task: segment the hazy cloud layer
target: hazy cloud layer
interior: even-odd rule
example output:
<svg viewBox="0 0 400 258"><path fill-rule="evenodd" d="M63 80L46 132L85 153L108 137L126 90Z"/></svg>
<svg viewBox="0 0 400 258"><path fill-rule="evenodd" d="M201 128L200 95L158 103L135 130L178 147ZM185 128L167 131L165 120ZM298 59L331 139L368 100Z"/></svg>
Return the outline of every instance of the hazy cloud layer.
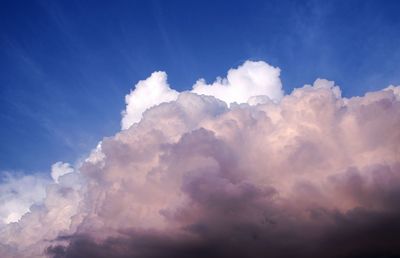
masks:
<svg viewBox="0 0 400 258"><path fill-rule="evenodd" d="M20 221L0 227L0 257L7 257L183 257L400 257L400 251L400 109L399 87L391 86L381 91L371 92L362 97L342 98L339 88L333 82L321 79L283 96L279 76L279 69L262 62L247 62L238 68L229 71L227 78L208 85L200 81L194 87L194 92L177 93L168 86L165 73L159 72L140 82L127 98L127 108L122 122L124 130L112 137L105 138L75 172L58 177L58 183L49 184L43 203L31 207L31 212L24 215ZM154 80L163 85L152 101L144 104L134 102L147 87ZM134 119L128 118L132 112L137 114Z"/></svg>

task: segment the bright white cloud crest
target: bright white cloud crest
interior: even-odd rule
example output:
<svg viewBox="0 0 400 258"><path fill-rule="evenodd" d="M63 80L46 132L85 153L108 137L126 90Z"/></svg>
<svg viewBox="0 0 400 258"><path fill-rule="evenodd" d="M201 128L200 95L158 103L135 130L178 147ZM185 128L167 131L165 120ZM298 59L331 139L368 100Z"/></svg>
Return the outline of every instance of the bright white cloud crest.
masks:
<svg viewBox="0 0 400 258"><path fill-rule="evenodd" d="M279 101L283 96L282 85L280 79L280 69L261 61L256 62L250 61L246 61L244 64L235 69L231 69L228 71L227 78L218 78L215 82L208 86L203 79L198 80L194 86L192 92L199 94L210 95L224 101L228 104L236 102L237 103L244 103L248 102L249 98L256 96L266 96L275 101Z"/></svg>
<svg viewBox="0 0 400 258"><path fill-rule="evenodd" d="M193 86L192 92L201 95L206 95L215 97L229 104L234 103L246 103L253 97L261 96L266 97L274 101L279 101L283 95L282 86L280 78L280 69L272 66L262 61L247 61L237 68L228 70L227 78L222 78L218 77L215 82L209 85L202 79L198 80ZM150 77L136 84L135 89L129 94L125 98L127 105L126 109L123 113L122 125L122 129L127 129L133 124L140 121L144 111L158 104L176 100L178 92L170 88L167 82L167 74L164 72L154 72Z"/></svg>
<svg viewBox="0 0 400 258"><path fill-rule="evenodd" d="M148 109L161 103L176 100L178 92L170 88L167 82L167 74L164 72L154 72L150 77L143 81L139 81L136 85L134 90L130 94L126 95L125 100L127 105L126 109L123 113L123 116L121 124L123 129L129 128L132 124L140 121L142 117L143 112Z"/></svg>
<svg viewBox="0 0 400 258"><path fill-rule="evenodd" d="M178 93L170 88L163 72L155 72L147 79L138 83L135 90L126 97L127 106L122 122L123 130L112 137L105 138L74 173L66 163L56 163L52 175L56 183L49 183L42 203L32 206L19 222L0 226L0 257L72 257L78 253L83 257L166 257L186 257L188 250L203 251L211 257L252 257L251 254L265 252L265 242L270 243L268 253L281 253L282 237L286 235L284 252L293 257L291 250L302 251L295 257L309 257L319 250L298 247L328 242L333 257L346 253L346 243L353 241L364 241L354 221L358 220L366 227L381 221L394 221L400 209L397 201L400 195L400 112L399 87L392 86L382 91L371 92L362 97L342 98L339 87L330 81L318 79L311 85L295 89L291 94L283 96L279 69L262 62L249 62L229 71L227 77L208 85L201 81L197 82L191 92ZM393 226L377 232L368 239L382 239ZM3 221L7 216L7 200L3 200L0 209ZM337 246L333 244L338 238L346 242ZM386 241L384 248L391 248L390 241ZM337 229L344 229L345 235L338 234Z"/></svg>

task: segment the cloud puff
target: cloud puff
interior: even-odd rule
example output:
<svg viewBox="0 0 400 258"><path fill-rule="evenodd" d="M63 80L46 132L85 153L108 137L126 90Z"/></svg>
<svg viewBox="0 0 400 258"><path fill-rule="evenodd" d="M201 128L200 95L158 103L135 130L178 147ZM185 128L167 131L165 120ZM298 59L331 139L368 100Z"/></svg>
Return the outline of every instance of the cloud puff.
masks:
<svg viewBox="0 0 400 258"><path fill-rule="evenodd" d="M17 222L24 214L28 212L30 207L32 204L41 202L46 197L45 187L49 182L49 180L42 176L24 175L20 174L14 175L10 173L3 173L2 175L0 187L0 224L7 223Z"/></svg>
<svg viewBox="0 0 400 258"><path fill-rule="evenodd" d="M219 78L209 86L203 79L198 80L193 87L192 92L199 94L210 95L224 101L228 104L236 102L237 103L246 103L251 97L258 96L265 96L275 101L279 101L283 97L282 85L280 79L280 69L272 66L262 61L247 61L236 69L231 69L228 71L227 78Z"/></svg>
<svg viewBox="0 0 400 258"><path fill-rule="evenodd" d="M133 123L139 122L142 117L142 113L146 110L161 103L175 100L177 98L178 92L170 88L167 82L167 74L161 71L152 73L150 77L145 80L139 82L135 85L135 89L129 94L125 96L125 101L127 105L126 110L122 112L123 117L121 123L122 129L126 129L130 127Z"/></svg>
<svg viewBox="0 0 400 258"><path fill-rule="evenodd" d="M34 206L20 221L1 228L0 241L0 256L5 257L158 257L393 257L399 256L400 225L398 219L400 212L400 112L399 87L390 87L381 91L371 92L362 97L342 98L339 87L329 80L317 79L313 84L298 88L278 100L269 95L255 95L238 103L228 103L215 97L188 92L180 93L175 100L160 104L145 111L140 121L111 137L105 138L78 170L61 177L58 184L50 184L43 204ZM280 78L271 72L271 81Z"/></svg>
<svg viewBox="0 0 400 258"><path fill-rule="evenodd" d="M59 183L59 178L64 175L70 173L72 173L74 170L69 163L57 162L53 164L51 168L51 176L53 180L57 183Z"/></svg>
<svg viewBox="0 0 400 258"><path fill-rule="evenodd" d="M235 103L244 103L257 104L266 100L264 99L272 100L276 102L282 98L283 94L282 85L280 79L280 69L272 66L262 61L247 61L235 69L229 69L226 79L218 77L215 82L209 85L202 79L198 80L193 86L191 92L201 95L212 96L221 100L228 104ZM126 95L125 99L127 106L125 112L123 110L122 129L127 129L133 124L139 122L144 111L163 102L167 102L177 100L178 92L170 88L167 82L167 76L165 72L154 72L150 77L145 80L138 83L130 94Z"/></svg>

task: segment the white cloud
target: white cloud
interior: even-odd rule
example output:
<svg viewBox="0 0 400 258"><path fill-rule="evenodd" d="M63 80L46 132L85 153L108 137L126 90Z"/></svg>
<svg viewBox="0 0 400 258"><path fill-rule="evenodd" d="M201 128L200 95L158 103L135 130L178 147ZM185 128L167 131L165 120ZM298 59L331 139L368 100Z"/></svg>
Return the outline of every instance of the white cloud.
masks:
<svg viewBox="0 0 400 258"><path fill-rule="evenodd" d="M53 164L51 168L51 176L53 180L57 183L59 183L59 178L64 175L70 173L74 172L74 170L69 163L57 162Z"/></svg>
<svg viewBox="0 0 400 258"><path fill-rule="evenodd" d="M193 86L192 92L201 95L206 95L215 97L229 104L234 103L259 103L259 100L267 98L277 102L282 98L283 94L282 86L280 78L280 69L272 66L262 61L247 61L237 68L228 70L227 78L219 78L213 83L209 85L202 79L198 80ZM176 100L179 92L171 89L167 82L167 74L164 72L154 72L150 77L136 84L135 88L130 94L126 95L125 100L127 105L125 111L123 111L122 125L122 129L127 129L133 124L140 121L145 110L162 103Z"/></svg>
<svg viewBox="0 0 400 258"><path fill-rule="evenodd" d="M41 176L33 175L13 175L9 173L5 173L1 184L0 185L0 224L3 223L7 224L9 223L16 222L25 214L29 211L32 204L41 202L45 197L45 187L50 181Z"/></svg>
<svg viewBox="0 0 400 258"><path fill-rule="evenodd" d="M152 73L150 77L145 80L139 82L135 85L135 89L125 96L125 101L127 105L125 110L122 114L123 116L121 124L122 129L127 129L133 124L140 121L142 117L143 112L148 109L161 103L176 100L178 92L170 88L167 82L167 73L159 71Z"/></svg>
<svg viewBox="0 0 400 258"><path fill-rule="evenodd" d="M102 142L101 141L97 144L96 148L91 151L89 155L86 159L85 161L88 162L90 162L94 164L98 163L104 160L105 157L101 147Z"/></svg>
<svg viewBox="0 0 400 258"><path fill-rule="evenodd" d="M237 103L246 103L251 97L258 96L266 96L274 101L279 101L283 95L282 86L280 78L280 69L272 66L262 61L247 61L236 69L231 69L228 71L227 78L219 78L213 83L209 85L202 79L198 80L194 86L192 92L199 94L210 95L224 101L228 104L236 102Z"/></svg>
<svg viewBox="0 0 400 258"><path fill-rule="evenodd" d="M400 100L400 86L396 86L392 85L389 86L383 90L392 91L393 91L393 93L397 99L398 100Z"/></svg>

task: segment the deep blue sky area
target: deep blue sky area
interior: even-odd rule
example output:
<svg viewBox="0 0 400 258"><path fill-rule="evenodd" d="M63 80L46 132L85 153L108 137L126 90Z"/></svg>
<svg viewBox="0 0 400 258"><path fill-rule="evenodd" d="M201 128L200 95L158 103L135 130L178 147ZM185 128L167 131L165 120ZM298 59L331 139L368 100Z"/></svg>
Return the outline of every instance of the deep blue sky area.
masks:
<svg viewBox="0 0 400 258"><path fill-rule="evenodd" d="M124 97L138 80L147 78L154 70L163 70L168 73L171 86L179 90L189 89L198 78L202 77L212 82L216 76L224 76L229 68L236 67L246 60L263 60L281 68L285 92L289 93L292 89L314 81L318 77L333 80L341 87L345 96L361 95L368 91L380 89L391 84L400 84L400 1L167 1L12 1L2 0L0 4L0 171L44 172L49 170L51 164L60 160L72 163L93 148L102 137L112 135L120 129L120 113L124 108Z"/></svg>

